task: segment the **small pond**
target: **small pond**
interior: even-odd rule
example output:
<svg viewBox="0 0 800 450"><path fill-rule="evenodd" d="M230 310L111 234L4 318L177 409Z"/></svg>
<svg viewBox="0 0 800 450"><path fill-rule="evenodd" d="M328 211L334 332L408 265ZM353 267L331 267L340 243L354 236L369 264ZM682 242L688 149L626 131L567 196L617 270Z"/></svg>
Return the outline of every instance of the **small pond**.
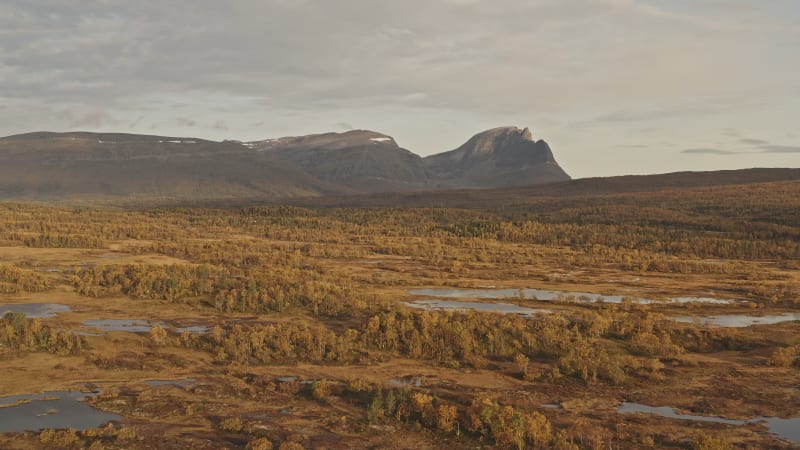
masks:
<svg viewBox="0 0 800 450"><path fill-rule="evenodd" d="M548 409L558 410L563 408L560 404L554 403L546 403L539 405L543 408Z"/></svg>
<svg viewBox="0 0 800 450"><path fill-rule="evenodd" d="M593 293L582 292L554 291L534 289L463 289L441 288L427 288L425 289L413 289L408 291L411 295L451 298L498 299L516 298L545 301L566 301L571 299L578 302L589 303L597 302L620 303L627 297L634 303L642 304L663 303L661 301L643 298L638 298L619 295L605 295ZM696 303L729 304L734 302L733 300L719 299L707 297L671 297L666 302L672 303Z"/></svg>
<svg viewBox="0 0 800 450"><path fill-rule="evenodd" d="M310 385L314 383L314 380L302 380L298 377L294 376L278 376L280 377L275 377L275 381L282 383L297 383L305 385Z"/></svg>
<svg viewBox="0 0 800 450"><path fill-rule="evenodd" d="M137 319L94 319L92 320L85 320L82 325L85 327L107 332L118 331L124 331L136 333L149 333L154 325L168 330L172 329L166 323L159 321L152 321ZM178 333L188 332L191 333L205 334L209 332L209 327L204 325L192 325L188 326L176 327L173 329ZM78 332L75 334L80 334L92 336L98 336L94 333Z"/></svg>
<svg viewBox="0 0 800 450"><path fill-rule="evenodd" d="M537 309L522 307L517 305L505 303L488 303L440 300L431 299L429 300L420 300L412 302L405 302L406 306L413 308L429 310L454 310L458 311L471 310L482 312L494 312L504 314L512 313L530 317L534 316L539 313L549 313L553 311L545 309Z"/></svg>
<svg viewBox="0 0 800 450"><path fill-rule="evenodd" d="M275 380L279 382L284 383L295 382L299 380L299 378L294 376L277 376L279 377L275 377Z"/></svg>
<svg viewBox="0 0 800 450"><path fill-rule="evenodd" d="M126 319L100 319L96 320L86 320L83 322L83 326L109 332L112 331L124 331L138 333L146 333L151 331L152 327L157 325L163 328L168 327L162 322L151 322L146 320Z"/></svg>
<svg viewBox="0 0 800 450"><path fill-rule="evenodd" d="M654 414L663 417L675 419L719 423L737 426L762 423L766 426L771 434L796 444L800 444L800 418L789 418L789 419L770 417L761 417L745 420L729 419L717 417L682 414L676 412L674 408L668 407L655 407L634 403L625 402L618 408L618 412L623 414L640 413Z"/></svg>
<svg viewBox="0 0 800 450"><path fill-rule="evenodd" d="M27 318L51 318L56 316L57 314L71 311L70 307L62 304L42 303L30 303L28 304L18 304L0 305L0 316L4 315L8 312L25 314Z"/></svg>
<svg viewBox="0 0 800 450"><path fill-rule="evenodd" d="M142 382L142 384L152 387L166 386L170 385L180 387L185 387L195 383L196 380L193 378L183 378L185 379L167 380L147 380Z"/></svg>
<svg viewBox="0 0 800 450"><path fill-rule="evenodd" d="M429 378L422 376L408 376L400 378L396 378L388 380L388 384L393 387L399 388L404 387L412 387L419 388L423 386L435 384L440 384L440 381L435 379Z"/></svg>
<svg viewBox="0 0 800 450"><path fill-rule="evenodd" d="M175 332L180 333L187 332L195 334L208 334L210 329L209 326L201 325L192 325L190 326L185 326L175 327Z"/></svg>
<svg viewBox="0 0 800 450"><path fill-rule="evenodd" d="M800 320L800 314L794 313L787 313L785 314L760 316L748 315L724 315L704 317L696 317L684 316L675 318L676 321L684 323L693 323L708 324L721 327L738 328L747 327L753 325L769 325L792 321Z"/></svg>
<svg viewBox="0 0 800 450"><path fill-rule="evenodd" d="M98 427L108 422L123 419L118 415L101 411L81 400L94 394L75 391L55 391L38 394L28 394L0 398L0 433L12 432L37 431L47 428L54 429L65 429L70 428L81 430Z"/></svg>
<svg viewBox="0 0 800 450"><path fill-rule="evenodd" d="M708 422L719 423L731 425L743 425L748 422L741 420L720 418L720 417L692 415L677 413L674 408L668 407L655 407L634 403L625 402L618 408L618 412L623 414L640 413L654 414L663 417L675 419Z"/></svg>

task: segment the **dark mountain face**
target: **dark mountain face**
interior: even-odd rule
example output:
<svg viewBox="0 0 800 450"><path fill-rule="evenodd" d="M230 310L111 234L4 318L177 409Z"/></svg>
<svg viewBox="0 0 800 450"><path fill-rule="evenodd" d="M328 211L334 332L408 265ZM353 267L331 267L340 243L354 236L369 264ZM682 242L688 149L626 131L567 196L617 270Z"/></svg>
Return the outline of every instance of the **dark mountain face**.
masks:
<svg viewBox="0 0 800 450"><path fill-rule="evenodd" d="M339 188L312 177L297 169L272 160L238 143L205 141L199 139L119 134L72 133L33 133L0 139L0 198L41 199L48 200L71 199L96 199L126 197L185 199L190 200L261 197L284 197L305 196L345 192Z"/></svg>
<svg viewBox="0 0 800 450"><path fill-rule="evenodd" d="M455 150L426 157L423 162L435 177L434 185L445 187L497 187L546 183L571 179L557 164L547 143L542 140L534 141L529 130L512 127L502 127L479 133Z"/></svg>
<svg viewBox="0 0 800 450"><path fill-rule="evenodd" d="M569 176L558 166L547 143L543 141L533 141L529 130L512 127L504 127L486 131L475 136L456 150L422 158L398 146L391 137L370 131L356 131L284 138L245 144L267 153L316 177L361 192L407 191L459 187L492 187L542 183L569 180Z"/></svg>
<svg viewBox="0 0 800 450"><path fill-rule="evenodd" d="M416 190L428 185L428 172L420 156L398 146L392 137L369 131L357 130L344 133L331 133L298 137L289 137L245 144L266 154L273 158L294 166L317 178L339 185L357 192L383 192Z"/></svg>
<svg viewBox="0 0 800 450"><path fill-rule="evenodd" d="M0 198L59 200L67 199L160 198L179 200L269 199L336 194L403 192L460 187L492 187L542 183L570 179L556 163L545 141L533 141L528 129L498 128L478 134L456 150L424 158L400 147L390 136L370 131L356 131L283 138L247 143L232 141L218 142L190 138L104 133L34 133L0 138Z"/></svg>

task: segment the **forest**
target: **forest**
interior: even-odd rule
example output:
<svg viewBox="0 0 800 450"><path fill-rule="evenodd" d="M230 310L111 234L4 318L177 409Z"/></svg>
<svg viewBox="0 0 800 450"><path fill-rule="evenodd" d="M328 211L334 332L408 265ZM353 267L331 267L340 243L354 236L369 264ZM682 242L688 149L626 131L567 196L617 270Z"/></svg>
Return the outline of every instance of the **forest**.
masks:
<svg viewBox="0 0 800 450"><path fill-rule="evenodd" d="M59 415L57 408L35 415L18 430L0 433L0 448L126 449L131 448L240 448L244 449L367 448L635 449L644 448L792 448L800 445L797 405L800 388L800 181L555 196L511 197L501 204L482 199L450 205L324 205L172 206L0 203L0 353L5 381L0 384L0 414L38 401L24 396L57 391L83 392L83 405L122 417L89 426L40 427L42 417ZM622 410L628 404L674 409L682 418Z"/></svg>

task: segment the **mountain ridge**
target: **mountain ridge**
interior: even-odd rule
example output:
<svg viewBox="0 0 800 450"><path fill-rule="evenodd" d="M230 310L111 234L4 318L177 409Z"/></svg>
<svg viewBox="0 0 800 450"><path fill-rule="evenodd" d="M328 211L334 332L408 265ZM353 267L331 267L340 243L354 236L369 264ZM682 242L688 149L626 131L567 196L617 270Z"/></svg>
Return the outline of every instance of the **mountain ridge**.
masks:
<svg viewBox="0 0 800 450"><path fill-rule="evenodd" d="M545 201L560 201L564 199L574 199L578 204L591 198L601 203L606 199L621 196L633 196L658 192L681 192L687 196L698 190L710 190L742 185L782 186L800 190L800 168L749 168L740 169L709 171L685 171L644 175L623 175L608 177L591 177L534 185L495 188L445 189L436 191L383 193L342 196L335 195L291 200L290 204L303 207L347 208L352 207L380 207L427 208L440 207L489 210L525 207Z"/></svg>
<svg viewBox="0 0 800 450"><path fill-rule="evenodd" d="M342 133L329 133L273 139L244 144L249 147L299 168L320 179L341 185L357 192L380 192L400 190L413 190L427 185L429 176L420 156L406 149L399 147L391 136L368 130L354 130Z"/></svg>
<svg viewBox="0 0 800 450"><path fill-rule="evenodd" d="M71 201L122 201L174 204L231 204L261 202L283 202L324 206L355 204L380 206L395 205L469 205L473 200L493 204L504 199L580 195L613 195L619 192L637 192L658 189L768 182L800 179L800 169L755 169L571 179L558 166L546 141L534 140L529 128L499 127L476 134L456 149L424 157L403 148L389 135L367 130L288 137L249 142L204 140L199 138L119 133L69 132L32 132L0 138L0 200ZM539 171L552 167L556 172L556 181L541 177L532 181L528 165ZM505 171L480 173L488 165Z"/></svg>
<svg viewBox="0 0 800 450"><path fill-rule="evenodd" d="M43 199L85 197L151 196L171 198L223 199L260 196L279 198L420 191L461 188L501 187L562 181L571 179L558 165L548 144L542 140L534 141L528 128L499 127L477 133L456 149L424 157L400 146L390 135L369 130L354 130L341 133L323 133L246 142L227 140L221 142L197 138L121 133L75 131L61 133L43 131L0 137L0 199Z"/></svg>
<svg viewBox="0 0 800 450"><path fill-rule="evenodd" d="M259 196L289 197L347 193L347 191L314 178L294 168L266 158L237 143L208 141L202 139L115 133L74 132L70 133L35 132L0 138L0 199L49 200L126 197L203 198L213 199Z"/></svg>

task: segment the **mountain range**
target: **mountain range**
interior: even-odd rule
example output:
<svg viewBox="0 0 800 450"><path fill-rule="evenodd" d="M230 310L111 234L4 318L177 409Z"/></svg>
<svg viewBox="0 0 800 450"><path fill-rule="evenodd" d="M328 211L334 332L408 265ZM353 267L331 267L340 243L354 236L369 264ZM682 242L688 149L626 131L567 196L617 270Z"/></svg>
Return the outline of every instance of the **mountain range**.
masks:
<svg viewBox="0 0 800 450"><path fill-rule="evenodd" d="M37 132L0 138L0 199L55 200L81 200L121 198L207 200L254 198L276 199L296 197L426 191L460 188L504 187L565 181L571 179L557 164L548 144L542 140L534 140L528 128L501 127L479 133L454 150L423 157L399 146L392 137L377 132L360 130L249 142L231 141L218 142L201 139L114 133L69 132L65 133Z"/></svg>

